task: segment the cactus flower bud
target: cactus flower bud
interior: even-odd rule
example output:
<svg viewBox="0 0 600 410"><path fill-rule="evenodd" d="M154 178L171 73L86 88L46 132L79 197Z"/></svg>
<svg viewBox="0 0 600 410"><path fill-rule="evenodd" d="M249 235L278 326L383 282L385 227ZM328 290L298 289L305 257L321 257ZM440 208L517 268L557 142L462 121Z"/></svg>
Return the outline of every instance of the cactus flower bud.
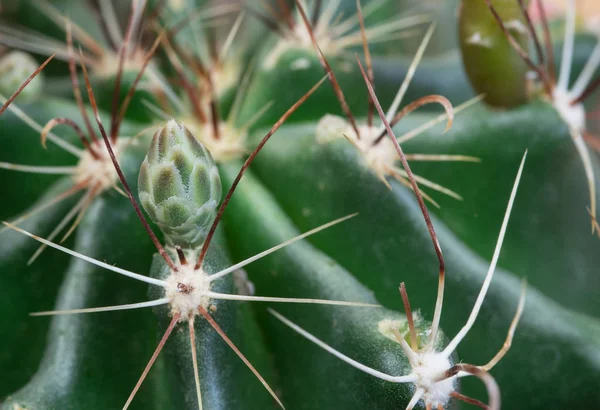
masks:
<svg viewBox="0 0 600 410"><path fill-rule="evenodd" d="M155 133L148 153L141 166L138 181L138 190L141 203L150 217L160 228L165 236L165 240L168 245L194 248L202 244L213 220L221 198L222 190L218 169L210 153L192 134L183 124L178 124L175 120L171 120Z"/></svg>
<svg viewBox="0 0 600 410"><path fill-rule="evenodd" d="M39 64L33 57L26 53L19 51L12 51L0 57L0 94L8 96L15 92L28 77L37 69ZM20 92L20 97L22 101L31 101L41 94L43 84L42 77L42 72L36 77Z"/></svg>

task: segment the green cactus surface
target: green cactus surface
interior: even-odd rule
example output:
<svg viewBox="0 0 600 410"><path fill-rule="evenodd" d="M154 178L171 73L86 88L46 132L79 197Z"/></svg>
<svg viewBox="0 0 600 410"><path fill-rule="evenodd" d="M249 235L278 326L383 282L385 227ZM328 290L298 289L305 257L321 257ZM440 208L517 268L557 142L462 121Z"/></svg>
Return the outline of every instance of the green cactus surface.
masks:
<svg viewBox="0 0 600 410"><path fill-rule="evenodd" d="M600 32L591 13L581 14L578 2L566 0L564 10L549 0L463 0L420 2L408 0L262 0L258 1L155 0L23 0L3 3L0 15L0 222L0 410L148 409L153 410L321 410L600 409L600 224L600 137L597 119L600 57Z"/></svg>

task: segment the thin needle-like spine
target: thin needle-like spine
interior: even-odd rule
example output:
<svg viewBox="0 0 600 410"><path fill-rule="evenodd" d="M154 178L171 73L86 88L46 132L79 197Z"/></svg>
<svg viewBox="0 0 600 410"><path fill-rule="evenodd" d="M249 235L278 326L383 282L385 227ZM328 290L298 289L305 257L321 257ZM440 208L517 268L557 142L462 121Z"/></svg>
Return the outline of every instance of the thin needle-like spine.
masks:
<svg viewBox="0 0 600 410"><path fill-rule="evenodd" d="M93 91L90 83L89 78L85 64L82 61L82 67L88 95L94 114L95 118L111 160L112 161L118 176L137 215L158 251L165 260L168 266L174 271L178 270L149 225L131 191L112 148L111 143L99 116L99 112Z"/></svg>
<svg viewBox="0 0 600 410"><path fill-rule="evenodd" d="M405 283L403 281L400 285L400 292L404 307L407 319L408 324L411 343L411 349L416 352L418 349L417 335L416 335L414 323L410 303L406 289Z"/></svg>
<svg viewBox="0 0 600 410"><path fill-rule="evenodd" d="M264 251L257 254L221 271L211 275L206 279L209 281L213 281L241 268L274 252L312 235L345 221L358 215L358 213L354 213L322 225L288 240Z"/></svg>
<svg viewBox="0 0 600 410"><path fill-rule="evenodd" d="M158 357L167 340L171 334L175 326L180 318L180 313L175 314L152 356L138 381L135 386L123 408L123 410L127 410L132 401L140 387L147 375L150 369Z"/></svg>
<svg viewBox="0 0 600 410"><path fill-rule="evenodd" d="M27 125L34 130L40 133L43 131L43 127L24 112L17 106L13 104L7 104L5 97L0 94L0 101L5 101L4 105L16 115L20 119ZM58 137L54 134L50 132L46 138L51 141L59 147L75 156L79 158L82 156L84 151L78 148L67 141Z"/></svg>
<svg viewBox="0 0 600 410"><path fill-rule="evenodd" d="M407 105L400 111L394 115L390 122L390 126L393 127L403 118L417 109L425 105L435 103L442 105L445 111L445 118L447 122L444 132L447 132L452 126L454 119L454 111L452 105L448 99L440 95L429 95L420 98ZM385 136L386 132L385 127L378 137L374 140L373 145L378 144Z"/></svg>
<svg viewBox="0 0 600 410"><path fill-rule="evenodd" d="M159 286L164 287L168 286L167 282L142 275L122 269L117 267L97 260L62 246L30 233L7 222L3 222L3 224L10 228L34 239L50 247L51 247L95 265L106 269L140 281Z"/></svg>
<svg viewBox="0 0 600 410"><path fill-rule="evenodd" d="M391 122L399 107L410 84L424 53L427 46L436 27L436 23L432 23L429 28L419 46L408 69L406 76L401 85L385 117L389 123ZM382 126L382 131L384 131L386 127Z"/></svg>
<svg viewBox="0 0 600 410"><path fill-rule="evenodd" d="M557 87L562 90L567 90L568 88L570 78L574 41L576 10L575 0L567 0L566 15L565 34L559 75Z"/></svg>
<svg viewBox="0 0 600 410"><path fill-rule="evenodd" d="M73 48L71 21L67 18L66 26L67 48L69 72L72 84L73 94L89 135L92 140L96 142L97 137L90 120L85 109L79 85L79 81L77 75L77 71L75 63L75 54Z"/></svg>
<svg viewBox="0 0 600 410"><path fill-rule="evenodd" d="M195 337L194 318L192 316L188 321L188 325L190 340L190 344L192 356L192 360L193 366L194 376L196 391L198 405L198 409L201 410L203 409L199 372L197 356L196 344Z"/></svg>
<svg viewBox="0 0 600 410"><path fill-rule="evenodd" d="M126 30L124 39L120 47L118 55L118 67L116 72L115 81L113 92L111 111L111 122L110 133L113 143L116 141L115 136L116 136L115 129L117 125L116 123L118 116L119 99L121 87L121 82L124 69L124 64L132 33L134 26L134 18L137 13L138 0L131 1L131 10L128 23Z"/></svg>
<svg viewBox="0 0 600 410"><path fill-rule="evenodd" d="M14 100L31 81L42 71L45 67L56 55L56 52L47 58L19 87L4 103L0 109L0 116L2 115Z"/></svg>
<svg viewBox="0 0 600 410"><path fill-rule="evenodd" d="M80 191L86 187L89 182L89 178L78 183L71 187L67 190L51 199L49 201L39 205L29 212L9 222L11 223L9 224L16 225L26 220L30 217L53 205L54 205L72 196ZM10 228L6 226L0 229L0 233L2 233Z"/></svg>
<svg viewBox="0 0 600 410"><path fill-rule="evenodd" d="M437 381L445 380L444 379L456 376L460 372L467 372L479 378L484 384L488 393L489 407L490 410L500 410L501 399L499 386L493 377L486 371L474 365L463 363L458 363L453 366L444 373L446 374Z"/></svg>
<svg viewBox="0 0 600 410"><path fill-rule="evenodd" d="M513 206L527 155L526 150L519 167L507 206L492 259L483 284L472 311L466 323L455 337L445 348L442 353L445 357L449 357L458 345L470 330L478 315L479 311L487 293L490 284L497 264Z"/></svg>
<svg viewBox="0 0 600 410"><path fill-rule="evenodd" d="M213 299L241 301L272 302L270 303L287 303L310 304L358 307L374 307L378 308L382 306L378 304L355 302L320 299L300 298L270 297L229 294L225 294L213 292L206 292L204 295Z"/></svg>
<svg viewBox="0 0 600 410"><path fill-rule="evenodd" d="M413 410L416 405L419 401L425 392L426 391L422 388L418 388L411 399L406 408L406 410Z"/></svg>
<svg viewBox="0 0 600 410"><path fill-rule="evenodd" d="M354 117L346 101L345 97L329 63L325 57L316 40L313 29L304 10L304 9L299 0L296 0L297 7L304 22L313 44L317 52L320 63L325 71L332 85L335 94L340 104L358 139L360 139L360 133Z"/></svg>
<svg viewBox="0 0 600 410"><path fill-rule="evenodd" d="M389 137L393 143L400 158L403 167L409 178L428 229L439 264L439 271L438 290L434 316L432 322L430 338L426 346L427 350L431 350L435 342L437 335L443 302L444 287L445 279L445 263L440 245L428 211L414 175L410 167L402 149L397 140L373 89L371 85L364 69L360 61L357 56L357 61L370 95L374 103L381 120L383 122Z"/></svg>
<svg viewBox="0 0 600 410"><path fill-rule="evenodd" d="M41 174L48 174L69 175L74 173L77 168L72 166L33 166L20 164L16 164L5 162L0 162L0 168L10 170L22 172Z"/></svg>
<svg viewBox="0 0 600 410"><path fill-rule="evenodd" d="M526 287L526 283L524 280L522 283L522 288L517 309L509 328L506 339L502 347L496 355L486 364L480 367L486 371L490 371L505 355L511 347L515 332L523 312L525 303Z"/></svg>
<svg viewBox="0 0 600 410"><path fill-rule="evenodd" d="M229 338L216 322L204 308L200 307L198 310L200 314L201 314L225 342L253 373L278 404L282 409L285 409L284 405L276 394L266 381L255 368Z"/></svg>
<svg viewBox="0 0 600 410"><path fill-rule="evenodd" d="M228 203L232 195L246 170L251 164L256 156L271 137L281 126L297 108L307 100L321 85L325 81L326 77L324 77L282 115L279 119L273 126L246 160L237 175L217 212L217 214L209 231L200 253L199 257L194 269L197 270L201 268L205 256L217 226Z"/></svg>
<svg viewBox="0 0 600 410"><path fill-rule="evenodd" d="M518 53L522 60L534 71L535 71L541 80L547 94L552 96L553 85L549 78L544 66L539 65L534 62L510 32L502 19L493 5L491 0L485 0L487 6L502 31L514 50Z"/></svg>
<svg viewBox="0 0 600 410"><path fill-rule="evenodd" d="M399 144L402 144L409 140L413 139L434 126L448 119L448 114L444 113L435 118L408 132L404 134L397 138ZM455 107L454 108L454 113L455 115L464 110L483 100L484 96L483 95L479 95Z"/></svg>
<svg viewBox="0 0 600 410"><path fill-rule="evenodd" d="M162 298L156 300L144 302L120 305L112 306L89 308L62 310L43 311L30 313L30 316L46 316L65 315L74 314L93 313L114 311L127 310L158 306L170 303L170 298Z"/></svg>
<svg viewBox="0 0 600 410"><path fill-rule="evenodd" d="M92 191L89 188L86 193L78 202L63 218L49 235L47 239L48 241L52 241L76 215L84 206L89 199ZM30 266L44 250L47 247L43 243L36 251L28 261L26 266Z"/></svg>
<svg viewBox="0 0 600 410"><path fill-rule="evenodd" d="M266 309L280 321L307 339L348 364L366 373L376 377L382 380L398 383L412 383L417 381L417 376L412 374L404 376L393 376L376 370L362 364L338 351L305 330L271 308Z"/></svg>

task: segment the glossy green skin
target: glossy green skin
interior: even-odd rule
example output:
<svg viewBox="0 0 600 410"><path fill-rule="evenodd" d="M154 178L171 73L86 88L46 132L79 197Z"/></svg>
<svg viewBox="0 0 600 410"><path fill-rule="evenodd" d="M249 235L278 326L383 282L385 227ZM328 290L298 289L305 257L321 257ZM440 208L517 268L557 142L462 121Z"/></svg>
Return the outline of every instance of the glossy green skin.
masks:
<svg viewBox="0 0 600 410"><path fill-rule="evenodd" d="M270 315L263 311L262 322L278 367L284 404L290 409L363 409L367 408L390 409L404 408L414 393L412 385L399 384L383 381L351 367L305 339ZM388 309L365 307L341 307L312 305L272 304L271 307L342 352L364 364L391 375L402 375L410 373L410 367L398 343L382 335L378 330L378 323L385 319L405 321L403 314ZM257 285L258 295L289 297L317 298L377 303L372 293L355 279L350 272L318 249L306 243L298 243L277 252L248 266L251 280ZM246 174L236 192L226 213L225 220L230 242L237 245L230 248L241 258L248 257L298 235L298 231L262 184L250 174ZM229 165L221 168L225 179L232 181L240 167ZM417 332L423 332L429 324L421 322ZM398 294L395 307L400 309L401 301Z"/></svg>
<svg viewBox="0 0 600 410"><path fill-rule="evenodd" d="M58 316L53 318L43 359L37 372L30 382L7 399L2 408L11 409L17 404L30 410L45 409L121 408L154 348L153 336L156 332L151 310L140 310ZM88 256L108 261L124 268L142 272L148 269L153 247L127 200L115 193L109 193L96 200L86 214L75 238L75 250ZM71 259L68 265L57 265L55 271L45 273L59 275L62 267L66 272L55 309L66 309L129 303L145 300L146 286L78 259ZM135 404L136 408L166 408L160 398L163 382L153 375L143 387ZM131 157L122 159L126 175L134 175L144 152L139 152ZM29 318L42 323L48 319ZM59 253L55 249L46 253Z"/></svg>
<svg viewBox="0 0 600 410"><path fill-rule="evenodd" d="M33 265L26 267L26 262L34 253L40 244L19 233L10 230L0 233L0 259L2 263L0 282L2 293L0 300L0 308L2 312L2 325L0 329L0 398L16 390L27 382L36 370L42 355L49 321L44 319L30 317L28 313L51 308L54 304L59 286L63 279L63 274L59 271L47 272L47 266L65 266L69 257L58 252L45 251ZM49 209L44 213L33 216L21 225L24 230L46 236L54 228L54 221L59 220L75 202L74 198ZM43 203L68 188L72 182L68 180L61 180L51 187L46 196L40 199L39 203Z"/></svg>
<svg viewBox="0 0 600 410"><path fill-rule="evenodd" d="M545 294L568 308L598 317L600 313L596 291L600 286L598 267L600 263L599 240L591 231L590 219L586 209L589 205L588 186L580 157L575 148L567 127L552 107L542 100L524 107L505 112L492 111L480 106L462 114L455 127L442 137L436 130L405 144L407 152L465 154L481 158L482 164L462 163L414 163L414 171L459 192L465 198L461 203L438 194L434 197L440 201L441 209L433 209L456 235L484 258L489 258L496 240L498 225L504 213L511 182L514 177L510 170L516 169L524 151L528 150L527 166L520 187L522 195L517 198L511 220L512 228L508 231L499 264L527 280ZM591 152L596 175L600 170L599 158ZM596 180L597 201L600 201L600 183ZM414 122L423 121L422 116ZM406 122L402 127L411 127Z"/></svg>
<svg viewBox="0 0 600 410"><path fill-rule="evenodd" d="M238 124L243 124L268 103L274 101L273 106L256 122L255 127L272 125L290 107L324 76L325 72L321 66L314 50L289 50L282 55L273 69L258 68L251 82L238 119ZM344 93L348 104L354 116L365 116L368 110L368 95L356 61L352 58L337 58L326 56ZM373 62L375 82L379 100L385 108L391 103L405 76L410 60L402 59L399 67L398 60L384 59L380 64L380 59L374 56ZM314 94L308 102L299 107L289 119L289 122L299 122L319 118L326 113L338 115L344 115L330 83L326 82ZM421 72L417 71L417 78L414 82L436 84L436 78L442 83L442 76L431 76L431 70ZM451 100L461 102L472 94L463 86L455 88L460 91L457 97L448 96ZM304 58L311 64L305 69L291 70L292 63ZM457 74L460 84L466 85L465 78ZM415 95L411 93L410 98L423 95L420 88ZM426 90L435 89L434 85ZM422 73L428 76L419 77ZM460 67L455 65L455 70Z"/></svg>
<svg viewBox="0 0 600 410"><path fill-rule="evenodd" d="M459 34L464 66L474 89L479 93L485 94L485 101L491 105L503 107L511 107L527 101L529 92L526 77L528 66L514 49L498 24L484 1L476 0L463 0L459 7ZM526 21L518 2L514 0L497 0L492 4L506 25L510 23L507 27L522 49L527 50L529 36L509 27L514 24L526 28Z"/></svg>
<svg viewBox="0 0 600 410"><path fill-rule="evenodd" d="M251 409L277 409L274 401L251 372L202 316L196 316L195 323L196 345L202 397L204 408L217 410L238 408ZM214 300L212 304L217 308L211 315L224 331L273 387L273 372L258 328L246 302ZM171 409L198 409L188 326L187 320L178 324L164 349L165 374L168 382L167 387ZM214 273L231 265L226 254L216 241L211 247L204 265L205 272ZM161 255L155 254L150 272L152 277L161 279L167 277L170 271ZM155 308L161 336L172 319L169 306ZM237 293L231 275L226 278L216 281L211 290L222 293ZM152 299L164 297L163 292L156 287L150 287L148 296Z"/></svg>
<svg viewBox="0 0 600 410"><path fill-rule="evenodd" d="M255 163L256 172L297 226L305 230L347 214L361 212L354 220L313 237L309 240L343 266L351 269L356 278L373 290L378 300L388 307L398 306L398 282L405 280L413 309L422 308L426 318L431 318L438 280L438 265L419 209L412 193L392 181L393 190L389 191L370 171L358 164L355 149L344 141L326 145L317 145L314 140L314 123L301 126L283 128L279 139L275 138L265 149ZM600 395L595 387L600 383L600 369L593 358L600 354L600 324L596 319L569 311L538 291L534 286L529 286L524 313L510 351L491 372L505 393L502 398L504 408L583 408L591 403L600 403ZM433 218L446 263L446 294L441 324L447 334L456 334L468 317L488 266L488 262L475 254L437 218ZM519 279L506 270L498 269L476 323L457 350L463 362L481 364L490 360L502 345L517 305L520 291ZM498 187L503 208L507 202L512 182L519 163L516 159L503 169L503 180L486 179L487 183ZM480 398L486 397L482 387L466 379L463 393ZM518 202L527 202L529 192L522 188L517 197ZM519 225L514 223L509 226L508 245ZM502 221L498 217L490 236L496 236ZM524 179L536 166L526 163ZM515 157L519 159L523 151L516 148ZM318 190L312 184L305 181L318 181Z"/></svg>

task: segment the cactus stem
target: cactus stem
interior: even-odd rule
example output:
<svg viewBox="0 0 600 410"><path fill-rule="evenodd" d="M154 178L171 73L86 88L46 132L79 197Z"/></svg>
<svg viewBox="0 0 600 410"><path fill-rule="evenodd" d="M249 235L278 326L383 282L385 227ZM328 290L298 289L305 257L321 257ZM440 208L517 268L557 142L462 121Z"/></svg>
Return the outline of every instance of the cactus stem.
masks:
<svg viewBox="0 0 600 410"><path fill-rule="evenodd" d="M5 112L8 107L14 100L33 79L42 71L45 67L56 55L56 53L53 53L28 77L10 97L5 101L0 109L0 116Z"/></svg>
<svg viewBox="0 0 600 410"><path fill-rule="evenodd" d="M122 410L127 410L137 392L141 386L147 375L150 369L158 357L167 340L178 322L180 318L179 315L175 315L172 319L150 360L144 370L140 378L136 384Z"/></svg>

